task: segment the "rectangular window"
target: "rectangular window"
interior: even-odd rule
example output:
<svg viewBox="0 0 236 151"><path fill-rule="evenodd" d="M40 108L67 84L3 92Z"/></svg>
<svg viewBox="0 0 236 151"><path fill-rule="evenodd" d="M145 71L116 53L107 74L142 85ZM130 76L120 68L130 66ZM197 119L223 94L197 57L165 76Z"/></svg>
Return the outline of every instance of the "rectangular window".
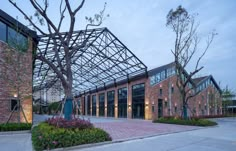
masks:
<svg viewBox="0 0 236 151"><path fill-rule="evenodd" d="M174 91L174 87L171 87L171 92L173 95Z"/></svg>
<svg viewBox="0 0 236 151"><path fill-rule="evenodd" d="M105 95L106 94L102 93L100 94L99 95L99 116L104 116L105 102Z"/></svg>
<svg viewBox="0 0 236 151"><path fill-rule="evenodd" d="M165 108L169 107L168 106L168 102L166 100L165 102L164 105L165 103Z"/></svg>
<svg viewBox="0 0 236 151"><path fill-rule="evenodd" d="M88 95L87 98L87 115L90 115L91 114L90 110L91 104L90 100L91 102L90 97L90 95Z"/></svg>
<svg viewBox="0 0 236 151"><path fill-rule="evenodd" d="M154 114L155 110L154 106L152 106L152 107L152 111Z"/></svg>
<svg viewBox="0 0 236 151"><path fill-rule="evenodd" d="M96 116L96 95L93 95L92 98L92 115L95 116Z"/></svg>
<svg viewBox="0 0 236 151"><path fill-rule="evenodd" d="M162 89L159 89L159 95L162 96Z"/></svg>
<svg viewBox="0 0 236 151"><path fill-rule="evenodd" d="M161 80L161 74L159 72L157 75L156 73L156 77L155 80L156 78L156 83L159 83Z"/></svg>
<svg viewBox="0 0 236 151"><path fill-rule="evenodd" d="M150 85L152 85L156 84L155 77L156 76L151 76L150 79Z"/></svg>
<svg viewBox="0 0 236 151"><path fill-rule="evenodd" d="M121 117L126 118L127 116L127 87L122 88L118 89L118 117Z"/></svg>
<svg viewBox="0 0 236 151"><path fill-rule="evenodd" d="M0 36L0 40L6 42L6 38L7 28L6 24L5 24L0 21L0 34L1 32Z"/></svg>
<svg viewBox="0 0 236 151"><path fill-rule="evenodd" d="M115 92L113 89L112 91L108 91L107 94L107 116L110 117L114 117L114 106L115 96Z"/></svg>
<svg viewBox="0 0 236 151"><path fill-rule="evenodd" d="M28 42L27 37L21 34L15 30L9 27L8 28L8 39L7 41L10 46L15 48L19 51L21 51L26 52L28 48Z"/></svg>
<svg viewBox="0 0 236 151"><path fill-rule="evenodd" d="M18 111L19 109L19 100L15 99L11 99L11 109L10 107L11 111Z"/></svg>
<svg viewBox="0 0 236 151"><path fill-rule="evenodd" d="M144 118L145 108L145 102L144 104L145 97L145 86L142 82L142 84L137 84L132 86L132 118Z"/></svg>
<svg viewBox="0 0 236 151"><path fill-rule="evenodd" d="M164 80L166 77L166 71L165 70L161 72L161 80Z"/></svg>
<svg viewBox="0 0 236 151"><path fill-rule="evenodd" d="M175 113L177 113L177 106L175 106L174 111L175 109Z"/></svg>

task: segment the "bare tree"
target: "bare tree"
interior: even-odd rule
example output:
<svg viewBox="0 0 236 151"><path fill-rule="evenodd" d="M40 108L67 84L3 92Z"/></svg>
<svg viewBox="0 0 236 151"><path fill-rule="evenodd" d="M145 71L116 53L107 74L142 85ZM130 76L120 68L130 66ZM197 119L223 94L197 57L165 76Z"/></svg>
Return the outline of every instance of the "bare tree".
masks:
<svg viewBox="0 0 236 151"><path fill-rule="evenodd" d="M167 17L167 21L166 26L172 29L175 34L175 41L174 50L171 50L175 58L176 70L177 79L176 84L180 93L180 95L182 102L183 107L182 114L186 120L188 116L187 110L188 106L188 101L193 97L197 95L196 87L192 81L192 77L198 73L199 71L203 69L203 68L204 67L199 65L201 60L206 53L214 38L216 34L214 31L209 34L207 39L206 42L206 47L202 50L200 50L201 54L197 59L196 64L193 70L189 74L186 72L186 68L189 63L192 59L195 54L199 51L198 46L200 39L197 33L197 30L199 26L199 23L196 23L195 19L196 15L190 15L187 11L186 9L181 6L178 6L176 10L171 9L168 14Z"/></svg>
<svg viewBox="0 0 236 151"><path fill-rule="evenodd" d="M37 24L33 21L31 16L26 14L24 10L17 5L13 0L8 0L14 7L20 11L29 22L41 35L46 36L51 39L52 39L53 43L52 43L54 52L55 62L52 62L46 58L42 52L37 52L34 58L43 62L48 65L51 70L56 74L56 79L59 79L64 89L65 96L67 97L67 104L65 108L65 118L70 119L72 107L72 103L71 102L73 97L72 90L73 76L71 67L73 62L72 63L72 59L75 54L79 50L86 46L86 40L84 40L80 46L74 47L70 42L73 34L76 21L76 16L83 6L86 0L82 0L81 2L77 2L78 4L77 6L73 5L73 7L69 1L70 0L59 0L59 12L54 14L58 14L60 19L58 23L53 22L49 15L48 11L49 7L49 1L47 0L40 1L36 0L30 0L31 5L32 5L36 12L35 15L38 19L40 24ZM105 2L104 9L97 14L94 15L94 17L86 17L86 20L89 22L86 27L84 34L85 34L89 26L97 26L101 25L105 17L104 13L106 6ZM60 31L63 23L66 17L68 17L70 21L67 24L68 30L64 36ZM43 31L40 27L44 22L47 27L47 31ZM59 51L63 51L64 56L61 58ZM57 49L60 48L60 50Z"/></svg>

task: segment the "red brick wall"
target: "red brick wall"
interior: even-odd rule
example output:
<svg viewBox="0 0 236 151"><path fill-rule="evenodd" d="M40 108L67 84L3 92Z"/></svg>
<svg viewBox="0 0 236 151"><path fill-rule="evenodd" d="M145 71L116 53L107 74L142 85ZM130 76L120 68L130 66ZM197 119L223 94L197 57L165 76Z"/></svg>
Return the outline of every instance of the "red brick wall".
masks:
<svg viewBox="0 0 236 151"><path fill-rule="evenodd" d="M182 112L182 102L180 98L179 91L176 85L176 76L172 76L164 80L159 83L152 86L150 84L150 78L142 78L138 80L133 81L124 84L94 93L91 94L91 101L92 99L92 95L96 95L97 97L96 102L97 100L96 110L97 108L97 116L99 116L99 104L98 95L101 93L105 93L105 118L107 115L107 109L106 111L107 103L107 92L113 90L115 90L115 103L114 101L115 107L115 114L114 112L116 119L118 116L118 89L125 87L127 87L128 88L127 109L127 118L132 118L132 85L144 83L145 85L145 119L154 119L158 118L158 99L162 99L163 101L163 116L180 116ZM207 94L208 92L212 92L212 94L214 94L218 100L219 108L221 108L221 101L219 92L214 88L211 85L196 96L190 100L189 101L189 105L190 109L188 110L188 114L191 116L197 116L202 115L201 113L201 109L199 109L199 105L198 103L202 96L202 95L206 95L203 97L207 98ZM214 112L210 113L211 114L217 114L216 105L214 105ZM201 102L201 104L207 104L207 99L206 99ZM162 95L159 94L161 88L162 90ZM171 90L172 86L174 90L173 94ZM92 101L91 103L91 114L92 112ZM194 110L195 108L195 112L193 112ZM154 109L154 111L151 110ZM212 107L213 109L213 104ZM202 105L201 108L203 107ZM221 115L221 110L220 113Z"/></svg>
<svg viewBox="0 0 236 151"><path fill-rule="evenodd" d="M30 38L29 41L29 47L28 52L24 54L23 58L20 58L20 65L27 66L22 72L27 73L27 75L20 74L21 81L24 81L21 83L19 83L19 96L21 101L22 107L28 122L32 122L32 43ZM7 77L5 76L0 77L0 123L2 123L6 122L11 113L11 108L10 110L11 104L11 99L15 99L14 95L18 94L16 89L15 91L14 85L11 81L17 81L13 79L18 77L13 74L12 75L12 77L8 77L9 81L2 77ZM3 57L7 49L10 49L6 43L0 41L0 57L1 59L5 58ZM11 66L7 66L2 62L0 62L0 72L2 69L2 72L5 71L9 73L13 73L15 69ZM16 112L14 112L10 121L11 122L16 122L18 121L19 113L17 110ZM25 123L25 119L22 112L20 112L20 121ZM13 52L13 57L17 57L17 52ZM5 74L8 75L7 73Z"/></svg>

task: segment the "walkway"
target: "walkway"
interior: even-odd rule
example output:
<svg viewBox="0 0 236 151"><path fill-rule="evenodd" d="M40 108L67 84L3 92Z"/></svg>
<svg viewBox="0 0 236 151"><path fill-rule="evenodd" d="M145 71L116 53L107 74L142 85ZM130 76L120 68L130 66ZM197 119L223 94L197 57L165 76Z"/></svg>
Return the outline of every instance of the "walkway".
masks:
<svg viewBox="0 0 236 151"><path fill-rule="evenodd" d="M106 145L88 148L73 150L76 151L151 151L155 150L160 151L236 151L236 118L226 118L224 119L215 119L219 125L214 127L209 127L187 132L175 133L153 137L141 139L137 139L123 142Z"/></svg>

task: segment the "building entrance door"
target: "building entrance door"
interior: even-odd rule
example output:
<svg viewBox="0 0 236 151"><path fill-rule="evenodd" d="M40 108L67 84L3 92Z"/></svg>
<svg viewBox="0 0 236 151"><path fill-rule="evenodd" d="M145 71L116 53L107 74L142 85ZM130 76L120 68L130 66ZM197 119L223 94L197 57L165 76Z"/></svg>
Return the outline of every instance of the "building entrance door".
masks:
<svg viewBox="0 0 236 151"><path fill-rule="evenodd" d="M158 118L163 117L163 100L162 99L158 99Z"/></svg>

